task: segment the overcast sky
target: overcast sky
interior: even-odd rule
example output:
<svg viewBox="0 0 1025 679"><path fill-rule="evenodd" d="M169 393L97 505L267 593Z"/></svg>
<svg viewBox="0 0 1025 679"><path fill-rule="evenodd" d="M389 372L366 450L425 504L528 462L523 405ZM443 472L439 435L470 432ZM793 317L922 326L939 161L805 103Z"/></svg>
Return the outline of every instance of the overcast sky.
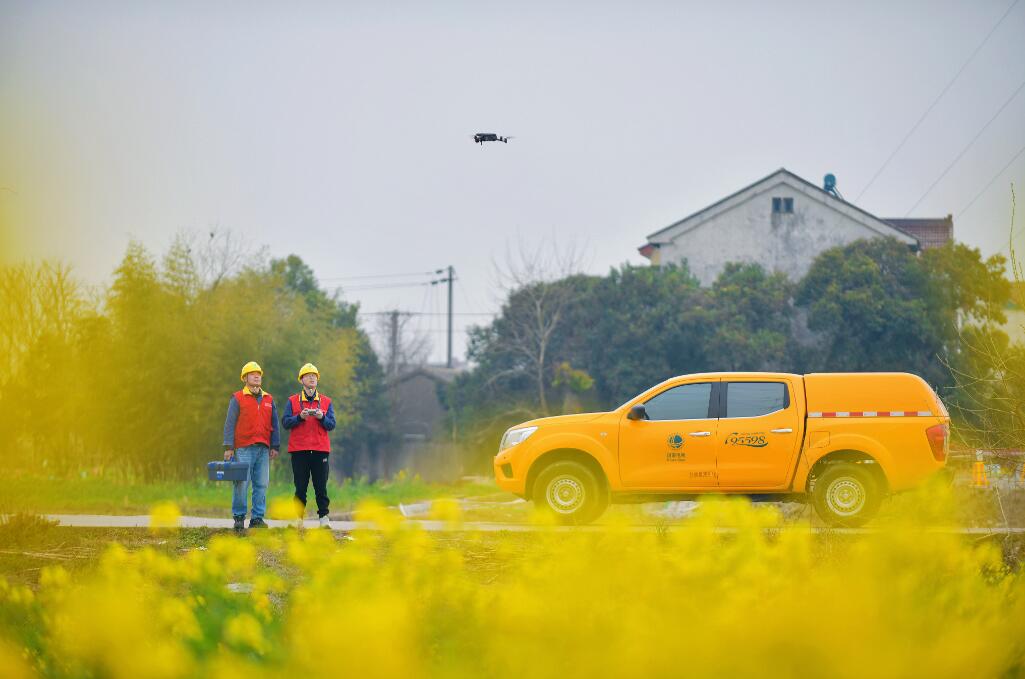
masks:
<svg viewBox="0 0 1025 679"><path fill-rule="evenodd" d="M431 280L427 277L355 278L456 267L456 312L493 312L499 301L491 269L507 247L555 240L585 247L587 271L602 273L623 262L646 263L637 252L646 235L784 166L817 185L831 171L846 199L881 217L903 217L974 138L979 137L910 216L955 216L955 238L991 254L1007 248L1011 182L1018 188L1020 229L1025 176L1025 1L916 2L382 3L0 2L0 213L4 261L44 257L65 260L90 283L105 282L133 237L160 254L178 230L233 229L276 256L298 253L327 284L347 283L365 310L445 311L442 286L357 290L354 286ZM870 188L868 182L987 36L988 40ZM432 334L435 360L444 357L444 318L419 316L420 327ZM478 147L469 138L476 130L515 135L509 143ZM458 316L457 329L488 317Z"/></svg>

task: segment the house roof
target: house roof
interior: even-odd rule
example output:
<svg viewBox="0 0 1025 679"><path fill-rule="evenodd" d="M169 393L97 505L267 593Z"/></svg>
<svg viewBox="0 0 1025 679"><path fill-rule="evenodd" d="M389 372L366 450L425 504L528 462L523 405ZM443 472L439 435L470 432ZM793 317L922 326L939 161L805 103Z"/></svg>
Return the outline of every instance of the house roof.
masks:
<svg viewBox="0 0 1025 679"><path fill-rule="evenodd" d="M909 244L918 245L918 237L844 200L784 168L780 169L750 184L712 204L647 236L649 244L658 245L666 242L697 226L703 222L702 217L709 217L721 207L723 211L732 207L731 203L739 203L747 194L755 195L763 185L774 184L786 179L795 180L806 192L819 198L829 205L842 212L851 211L851 216L882 235L890 235ZM675 230L671 237L667 234Z"/></svg>
<svg viewBox="0 0 1025 679"><path fill-rule="evenodd" d="M424 376L437 382L450 383L461 373L467 371L465 366L449 368L445 366L424 365L411 368L387 381L388 386L396 385L418 376Z"/></svg>
<svg viewBox="0 0 1025 679"><path fill-rule="evenodd" d="M943 218L918 218L914 219L900 218L888 218L883 220L888 223L917 238L922 249L940 247L953 240L953 219L951 214Z"/></svg>

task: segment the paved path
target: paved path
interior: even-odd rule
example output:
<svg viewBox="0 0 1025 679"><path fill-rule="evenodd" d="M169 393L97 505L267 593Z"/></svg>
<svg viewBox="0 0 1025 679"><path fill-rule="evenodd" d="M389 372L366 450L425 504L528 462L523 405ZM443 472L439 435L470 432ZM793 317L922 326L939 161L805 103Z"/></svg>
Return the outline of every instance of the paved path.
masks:
<svg viewBox="0 0 1025 679"><path fill-rule="evenodd" d="M150 523L149 515L130 516L74 514L48 514L44 517L67 527L149 528ZM408 519L406 523L430 531L481 532L526 532L554 529L537 525L487 522L466 522L454 525L439 521ZM963 528L929 528L927 532L988 536L993 535L1025 534L1025 527L967 527ZM180 522L181 527L232 528L233 520L229 518L182 516ZM372 530L376 527L371 523L354 521L331 521L331 529L339 531ZM849 534L875 533L878 529L869 527L857 529L842 529L812 528L813 532L832 532ZM553 530L601 531L610 530L611 526L598 524L581 527L557 527ZM630 525L627 530L639 532L657 530L655 525ZM273 528L288 527L290 522L275 520L267 520L268 525ZM318 521L309 518L304 524L306 528L318 528ZM687 529L687 524L669 524L669 529ZM736 530L726 527L715 529L722 533L730 533Z"/></svg>

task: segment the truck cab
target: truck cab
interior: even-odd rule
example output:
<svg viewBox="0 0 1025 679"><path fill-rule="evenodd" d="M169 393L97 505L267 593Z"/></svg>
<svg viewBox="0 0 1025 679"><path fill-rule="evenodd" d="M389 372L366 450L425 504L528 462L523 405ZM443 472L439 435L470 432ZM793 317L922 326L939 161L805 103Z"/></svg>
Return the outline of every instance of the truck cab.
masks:
<svg viewBox="0 0 1025 679"><path fill-rule="evenodd" d="M564 523L587 523L601 514L609 503L691 498L706 493L757 495L812 502L820 516L832 525L858 526L870 519L887 493L912 487L945 465L950 418L935 392L919 377L905 373L833 373L829 374L747 373L688 374L663 381L609 412L542 418L511 427L504 435L494 464L498 486L534 501Z"/></svg>

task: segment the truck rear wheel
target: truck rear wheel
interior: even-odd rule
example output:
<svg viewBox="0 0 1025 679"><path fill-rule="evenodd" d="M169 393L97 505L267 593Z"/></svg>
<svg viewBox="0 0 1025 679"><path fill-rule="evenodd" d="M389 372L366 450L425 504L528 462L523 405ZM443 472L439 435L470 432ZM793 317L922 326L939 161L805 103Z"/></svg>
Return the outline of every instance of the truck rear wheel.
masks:
<svg viewBox="0 0 1025 679"><path fill-rule="evenodd" d="M534 484L533 499L537 507L553 515L558 522L565 525L581 525L589 523L602 514L608 505L608 494L602 483L589 468L577 462L566 460L552 463L541 471Z"/></svg>
<svg viewBox="0 0 1025 679"><path fill-rule="evenodd" d="M824 471L815 479L812 494L812 501L817 513L824 522L832 526L841 527L859 527L875 516L882 501L882 490L874 475L864 465L846 462L827 464Z"/></svg>

